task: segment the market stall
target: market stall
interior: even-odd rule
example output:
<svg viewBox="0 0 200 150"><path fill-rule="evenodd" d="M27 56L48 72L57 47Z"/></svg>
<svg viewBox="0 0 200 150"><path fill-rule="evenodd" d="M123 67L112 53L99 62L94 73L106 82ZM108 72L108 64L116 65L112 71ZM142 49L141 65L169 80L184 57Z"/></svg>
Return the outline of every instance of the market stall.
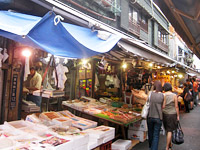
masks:
<svg viewBox="0 0 200 150"><path fill-rule="evenodd" d="M122 136L125 139L127 139L127 136L125 128L129 126L130 124L138 121L142 119L141 118L140 114L141 108L136 107L130 108L125 104L118 102L113 102L110 100L108 99L103 101L105 102L106 100L106 103L104 103L97 101L94 99L88 98L89 100L89 102L79 101L81 100L64 101L63 104L63 108L69 110L71 110L73 113L78 114L81 116L83 116L87 115L93 118L91 119L93 120L97 120L97 122L98 122L102 121L104 125L109 125L114 124L114 126L116 129L117 130L116 133L118 133L119 126L121 128ZM122 106L118 107L120 106L115 106L120 104ZM120 135L116 135L117 137Z"/></svg>
<svg viewBox="0 0 200 150"><path fill-rule="evenodd" d="M89 150L98 147L105 146L108 142L111 144L113 142L110 142L114 137L115 133L115 129L111 127L103 126L98 126L97 128L97 123L93 121L78 117L74 115L67 111L63 111L59 112L49 112L38 114L40 113L27 116L25 121L23 120L8 122L6 122L2 125L0 125L0 148L3 149L8 149L8 150L12 149L20 150L25 149L29 150L38 149L63 150L67 149L72 150L80 150L78 149Z"/></svg>

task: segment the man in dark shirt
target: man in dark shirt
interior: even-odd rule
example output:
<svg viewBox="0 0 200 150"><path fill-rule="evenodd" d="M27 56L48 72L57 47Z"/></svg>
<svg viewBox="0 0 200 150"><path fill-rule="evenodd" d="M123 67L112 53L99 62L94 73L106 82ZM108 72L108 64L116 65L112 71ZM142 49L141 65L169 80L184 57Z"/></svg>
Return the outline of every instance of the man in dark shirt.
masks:
<svg viewBox="0 0 200 150"><path fill-rule="evenodd" d="M187 78L186 82L188 86L188 87L192 94L193 94L193 86L189 78L188 80ZM190 110L194 109L193 108L194 103L193 98L190 102Z"/></svg>

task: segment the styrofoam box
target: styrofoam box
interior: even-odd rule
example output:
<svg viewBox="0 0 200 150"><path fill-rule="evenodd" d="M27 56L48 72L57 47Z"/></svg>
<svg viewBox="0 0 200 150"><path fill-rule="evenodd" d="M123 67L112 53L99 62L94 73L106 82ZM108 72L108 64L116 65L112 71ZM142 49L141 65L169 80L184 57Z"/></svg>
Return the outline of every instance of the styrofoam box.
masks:
<svg viewBox="0 0 200 150"><path fill-rule="evenodd" d="M87 132L88 133L90 137L95 138L97 139L102 138L109 136L111 136L115 134L115 128L105 126L101 125L103 126L98 126L98 127L85 130L85 132Z"/></svg>
<svg viewBox="0 0 200 150"><path fill-rule="evenodd" d="M128 150L131 146L131 140L125 140L119 139L113 143L112 144L112 150Z"/></svg>
<svg viewBox="0 0 200 150"><path fill-rule="evenodd" d="M98 144L97 142L89 141L88 146L88 150L90 150L95 148L99 145Z"/></svg>
<svg viewBox="0 0 200 150"><path fill-rule="evenodd" d="M115 137L115 135L112 135L108 136L103 139L103 143L105 143L114 139Z"/></svg>
<svg viewBox="0 0 200 150"><path fill-rule="evenodd" d="M90 137L89 136L89 141L92 142L98 143L97 144L98 147L100 145L103 144L103 142L104 138L100 138L98 139Z"/></svg>
<svg viewBox="0 0 200 150"><path fill-rule="evenodd" d="M22 120L16 120L18 121L4 122L4 125L7 125L13 128L17 129L26 127L30 127L30 126L29 122Z"/></svg>
<svg viewBox="0 0 200 150"><path fill-rule="evenodd" d="M145 131L129 130L128 131L128 139L135 139L141 141L139 142L144 142L147 138L147 132Z"/></svg>
<svg viewBox="0 0 200 150"><path fill-rule="evenodd" d="M129 130L134 130L143 131L147 131L148 130L147 125L147 124L146 120L141 120L143 121L140 121L133 123L129 125Z"/></svg>
<svg viewBox="0 0 200 150"><path fill-rule="evenodd" d="M73 149L78 149L78 148L83 146L86 145L86 147L89 141L89 135L87 134L84 135L74 136L70 136L69 139L72 139L74 143L73 144Z"/></svg>
<svg viewBox="0 0 200 150"><path fill-rule="evenodd" d="M88 150L88 148L87 144L85 145L83 145L75 149L72 150Z"/></svg>
<svg viewBox="0 0 200 150"><path fill-rule="evenodd" d="M61 118L56 118L52 119L52 122L58 125L65 126L71 126L72 124L72 120L65 117L59 117Z"/></svg>

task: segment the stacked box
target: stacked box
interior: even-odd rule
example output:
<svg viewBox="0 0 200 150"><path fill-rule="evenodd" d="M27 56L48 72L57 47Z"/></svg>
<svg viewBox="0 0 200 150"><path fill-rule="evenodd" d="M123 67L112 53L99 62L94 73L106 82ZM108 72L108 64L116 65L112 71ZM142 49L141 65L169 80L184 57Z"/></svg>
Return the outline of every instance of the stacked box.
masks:
<svg viewBox="0 0 200 150"><path fill-rule="evenodd" d="M143 119L143 120L133 123L129 125L128 134L128 138L131 139L135 139L141 141L139 142L144 142L147 138L147 133L148 127L147 129L147 124L146 120Z"/></svg>
<svg viewBox="0 0 200 150"><path fill-rule="evenodd" d="M147 139L147 131L142 131L132 130L128 130L128 139L140 140L138 141L143 142Z"/></svg>
<svg viewBox="0 0 200 150"><path fill-rule="evenodd" d="M125 140L119 139L113 143L112 144L112 150L128 150L131 146L131 142L132 144L131 140Z"/></svg>
<svg viewBox="0 0 200 150"><path fill-rule="evenodd" d="M99 127L88 129L84 131L89 134L89 139L90 143L88 144L88 148L94 148L96 144L97 145L100 145L109 141L113 139L114 139L115 135L115 128L104 126L99 126Z"/></svg>

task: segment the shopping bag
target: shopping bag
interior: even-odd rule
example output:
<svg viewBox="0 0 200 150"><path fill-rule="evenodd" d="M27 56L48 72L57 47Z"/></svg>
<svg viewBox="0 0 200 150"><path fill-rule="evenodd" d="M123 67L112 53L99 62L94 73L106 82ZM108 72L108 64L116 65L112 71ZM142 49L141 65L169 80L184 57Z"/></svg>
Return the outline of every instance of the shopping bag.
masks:
<svg viewBox="0 0 200 150"><path fill-rule="evenodd" d="M178 122L177 129L172 132L172 142L175 144L179 144L177 145L184 143L184 134L181 128L179 120Z"/></svg>
<svg viewBox="0 0 200 150"><path fill-rule="evenodd" d="M190 90L187 94L186 98L184 99L187 101L189 101L193 99L191 91Z"/></svg>
<svg viewBox="0 0 200 150"><path fill-rule="evenodd" d="M150 91L149 97L144 106L143 107L141 114L141 117L145 119L146 119L149 112L150 103L150 99L151 93Z"/></svg>

